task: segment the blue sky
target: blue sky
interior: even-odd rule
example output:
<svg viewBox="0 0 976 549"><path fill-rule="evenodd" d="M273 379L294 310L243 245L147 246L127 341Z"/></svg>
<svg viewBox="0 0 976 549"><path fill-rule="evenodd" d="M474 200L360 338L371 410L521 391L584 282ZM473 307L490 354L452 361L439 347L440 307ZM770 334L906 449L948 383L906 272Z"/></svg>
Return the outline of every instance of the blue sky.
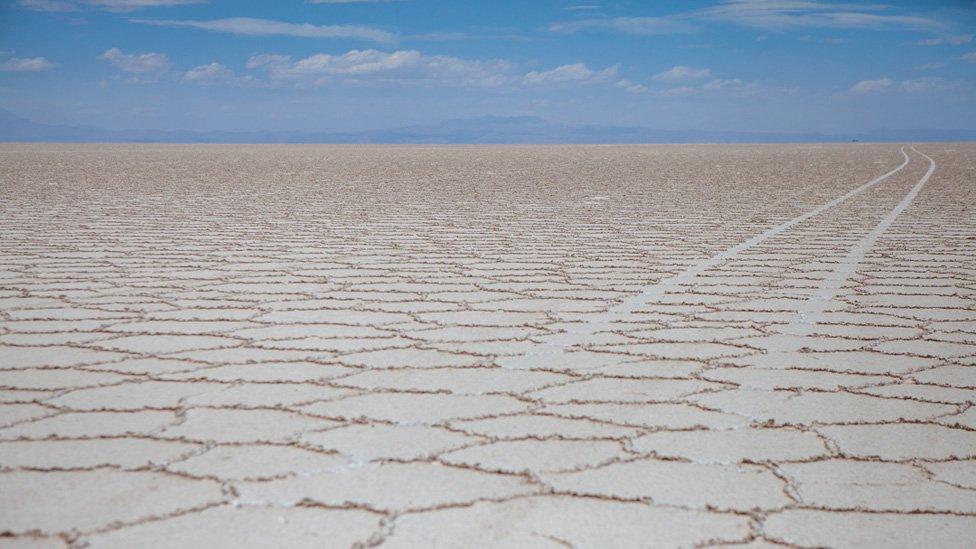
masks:
<svg viewBox="0 0 976 549"><path fill-rule="evenodd" d="M224 130L356 131L490 115L531 115L562 123L702 130L851 132L885 128L976 128L976 1L944 1L864 3L809 0L654 1L540 0L471 2L422 0L352 1L6 0L0 9L0 107L39 122L121 128Z"/></svg>

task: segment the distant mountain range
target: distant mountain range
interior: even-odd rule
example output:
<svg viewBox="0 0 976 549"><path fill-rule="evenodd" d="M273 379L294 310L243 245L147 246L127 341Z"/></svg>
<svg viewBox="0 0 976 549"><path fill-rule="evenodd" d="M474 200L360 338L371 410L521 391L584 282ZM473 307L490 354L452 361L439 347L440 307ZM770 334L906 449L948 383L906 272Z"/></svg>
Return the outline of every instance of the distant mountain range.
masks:
<svg viewBox="0 0 976 549"><path fill-rule="evenodd" d="M453 120L427 125L404 126L390 129L353 132L258 131L250 132L158 130L113 130L91 126L54 125L37 123L0 109L0 141L40 142L201 143L299 143L396 144L611 144L634 143L776 143L799 142L848 142L852 141L883 142L976 141L976 130L894 129L881 129L866 133L838 134L676 130L664 130L623 126L567 125L529 116L493 116Z"/></svg>

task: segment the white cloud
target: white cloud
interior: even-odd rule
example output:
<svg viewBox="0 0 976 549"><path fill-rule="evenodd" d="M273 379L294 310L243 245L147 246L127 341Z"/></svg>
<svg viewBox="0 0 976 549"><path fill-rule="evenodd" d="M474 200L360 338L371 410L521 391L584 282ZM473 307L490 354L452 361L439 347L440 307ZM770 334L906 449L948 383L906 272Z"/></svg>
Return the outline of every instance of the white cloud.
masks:
<svg viewBox="0 0 976 549"><path fill-rule="evenodd" d="M885 77L885 78L870 80L863 80L858 82L852 86L851 91L858 93L873 93L886 91L892 88L895 82L889 78Z"/></svg>
<svg viewBox="0 0 976 549"><path fill-rule="evenodd" d="M678 65L666 71L656 74L652 77L654 80L671 83L675 82L699 80L703 78L707 78L710 74L710 70L706 68L696 69L688 66Z"/></svg>
<svg viewBox="0 0 976 549"><path fill-rule="evenodd" d="M630 93L639 93L647 90L644 86L617 78L618 65L598 70L581 63L570 64L543 71L533 71L523 74L516 72L517 65L502 59L476 60L447 56L427 55L415 50L402 50L390 52L367 49L349 51L342 54L317 54L297 59L287 55L271 54L254 55L247 62L247 69L263 72L271 82L281 85L314 86L337 85L385 85L459 87L513 90L522 87L536 88L546 86L613 84Z"/></svg>
<svg viewBox="0 0 976 549"><path fill-rule="evenodd" d="M693 21L712 21L730 23L754 28L780 30L791 28L884 28L937 30L946 26L937 20L903 13L893 13L887 5L824 2L815 0L725 0L714 6L669 16L645 17L590 18L576 21L558 22L548 26L549 31L570 33L588 30L606 30L638 35L650 35L673 34L693 30Z"/></svg>
<svg viewBox="0 0 976 549"><path fill-rule="evenodd" d="M735 78L737 79L716 79L703 84L702 89L709 90L724 90L743 87L744 83L741 79Z"/></svg>
<svg viewBox="0 0 976 549"><path fill-rule="evenodd" d="M961 59L970 63L976 63L976 52L971 52L961 56Z"/></svg>
<svg viewBox="0 0 976 549"><path fill-rule="evenodd" d="M605 19L586 19L578 21L562 22L555 23L549 26L548 30L555 32L572 33L588 30L607 30L636 35L660 35L687 32L691 29L688 25L673 18L663 17L620 17Z"/></svg>
<svg viewBox="0 0 976 549"><path fill-rule="evenodd" d="M286 71L284 70L291 65L291 56L275 54L258 54L250 57L246 65L248 69L264 68L275 77L279 71L283 76Z"/></svg>
<svg viewBox="0 0 976 549"><path fill-rule="evenodd" d="M187 27L242 35L259 36L281 35L310 38L343 38L387 42L392 41L394 37L391 33L380 29L356 25L316 25L305 23L300 24L254 18L236 17L213 20L170 20L148 19L132 19L133 22L159 26L178 27Z"/></svg>
<svg viewBox="0 0 976 549"><path fill-rule="evenodd" d="M972 91L972 83L964 80L950 80L940 77L926 77L897 81L886 77L874 80L864 80L857 83L850 89L855 92L860 93L894 92L913 93L923 93L957 91Z"/></svg>
<svg viewBox="0 0 976 549"><path fill-rule="evenodd" d="M645 86L640 84L636 84L626 79L621 79L614 83L614 87L621 88L626 92L631 94L635 94L644 93L650 90Z"/></svg>
<svg viewBox="0 0 976 549"><path fill-rule="evenodd" d="M974 36L973 34L961 34L963 35L946 36L946 37L921 40L914 43L915 45L924 46L951 45L961 45L969 43L973 40Z"/></svg>
<svg viewBox="0 0 976 549"><path fill-rule="evenodd" d="M665 89L656 92L664 96L680 96L701 93L717 94L734 97L746 97L764 93L788 94L796 92L797 88L783 87L770 87L736 78L729 79L714 79L704 83L699 86L685 85Z"/></svg>
<svg viewBox="0 0 976 549"><path fill-rule="evenodd" d="M33 72L47 70L52 68L56 65L43 57L23 58L13 57L0 61L0 71L15 72Z"/></svg>
<svg viewBox="0 0 976 549"><path fill-rule="evenodd" d="M108 62L122 71L138 75L158 75L167 71L171 68L172 64L169 59L165 54L155 53L127 54L118 48L111 48L99 57Z"/></svg>
<svg viewBox="0 0 976 549"><path fill-rule="evenodd" d="M61 12L78 11L79 7L73 3L65 0L19 0L17 5L26 9L38 11Z"/></svg>
<svg viewBox="0 0 976 549"><path fill-rule="evenodd" d="M27 9L42 11L66 12L77 11L85 7L110 11L130 11L141 8L162 7L201 3L208 0L74 0L19 0L18 5Z"/></svg>
<svg viewBox="0 0 976 549"><path fill-rule="evenodd" d="M928 29L939 28L944 25L933 19L910 15L877 13L890 10L888 6L873 4L836 3L811 0L727 0L718 5L687 14L685 16L706 20L723 21L756 28L778 29L804 27L843 28L905 28Z"/></svg>
<svg viewBox="0 0 976 549"><path fill-rule="evenodd" d="M313 74L326 74L360 75L399 71L406 68L425 67L427 63L420 51L410 50L398 51L391 53L386 53L375 50L354 50L340 56L335 56L327 54L314 55L294 63L293 70L298 73Z"/></svg>
<svg viewBox="0 0 976 549"><path fill-rule="evenodd" d="M493 87L502 85L510 79L514 64L501 60L478 61L446 56L428 56L414 50L403 50L390 53L370 49L366 50L352 50L342 55L316 54L293 62L290 56L267 54L252 56L246 65L250 69L260 69L266 71L270 78L281 81L308 82L319 85L335 82L351 84L373 84L377 83L400 84L440 85L463 87Z"/></svg>
<svg viewBox="0 0 976 549"><path fill-rule="evenodd" d="M253 82L253 78L249 76L238 76L230 69L221 63L213 62L212 63L195 67L186 71L181 80L202 85L227 84L244 84Z"/></svg>
<svg viewBox="0 0 976 549"><path fill-rule="evenodd" d="M561 66L548 71L532 71L524 75L523 82L527 85L533 86L570 83L587 84L605 82L615 77L619 67L615 65L599 71L592 70L582 63L576 63Z"/></svg>
<svg viewBox="0 0 976 549"><path fill-rule="evenodd" d="M945 65L945 63L939 62L931 62L933 63L928 63L920 65L913 67L915 71L916 70L932 70L936 69L941 68Z"/></svg>

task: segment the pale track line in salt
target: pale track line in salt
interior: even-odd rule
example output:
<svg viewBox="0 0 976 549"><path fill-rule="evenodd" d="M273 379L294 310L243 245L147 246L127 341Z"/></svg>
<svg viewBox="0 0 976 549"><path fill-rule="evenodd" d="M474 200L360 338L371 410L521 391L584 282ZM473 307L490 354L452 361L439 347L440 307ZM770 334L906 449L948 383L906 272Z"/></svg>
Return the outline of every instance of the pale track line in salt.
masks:
<svg viewBox="0 0 976 549"><path fill-rule="evenodd" d="M696 265L690 267L678 274L663 279L646 287L639 293L625 299L615 306L575 330L569 330L557 339L558 343L539 343L539 351L520 355L511 360L498 360L503 367L514 369L525 368L539 357L563 354L567 348L583 343L585 339L625 315L634 311L669 292L687 283L703 272L718 266L750 248L838 205L885 180L903 169L910 160L903 147L899 150L904 158L902 164L888 172L806 213L771 228Z"/></svg>
<svg viewBox="0 0 976 549"><path fill-rule="evenodd" d="M932 158L912 147L913 151L929 160L929 168L920 180L886 216L868 233L852 247L846 256L819 285L817 292L801 305L794 318L782 331L786 334L800 336L810 335L813 329L831 301L839 294L843 285L853 274L877 240L911 204L934 172L936 164ZM802 346L800 342L796 342L795 349L782 350L781 352L797 351Z"/></svg>

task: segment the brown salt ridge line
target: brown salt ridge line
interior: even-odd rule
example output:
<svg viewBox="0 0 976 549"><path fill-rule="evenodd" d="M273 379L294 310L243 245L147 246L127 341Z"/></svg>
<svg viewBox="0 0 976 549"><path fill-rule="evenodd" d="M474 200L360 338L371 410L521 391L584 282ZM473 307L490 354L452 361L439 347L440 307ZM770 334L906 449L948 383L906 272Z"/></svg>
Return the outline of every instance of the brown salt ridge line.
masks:
<svg viewBox="0 0 976 549"><path fill-rule="evenodd" d="M901 170L909 163L910 159L902 147L900 151L904 157L902 164L886 173L817 208L771 228L755 236L673 276L663 279L652 285L647 286L638 294L625 299L619 304L575 330L571 330L556 343L544 343L539 345L543 350L533 353L527 353L509 361L505 361L501 364L506 368L517 369L528 368L537 356L549 356L562 354L568 348L581 343L590 336L620 317L636 310L670 291L680 287L700 274L725 262L736 257L740 253L838 205L885 180Z"/></svg>

